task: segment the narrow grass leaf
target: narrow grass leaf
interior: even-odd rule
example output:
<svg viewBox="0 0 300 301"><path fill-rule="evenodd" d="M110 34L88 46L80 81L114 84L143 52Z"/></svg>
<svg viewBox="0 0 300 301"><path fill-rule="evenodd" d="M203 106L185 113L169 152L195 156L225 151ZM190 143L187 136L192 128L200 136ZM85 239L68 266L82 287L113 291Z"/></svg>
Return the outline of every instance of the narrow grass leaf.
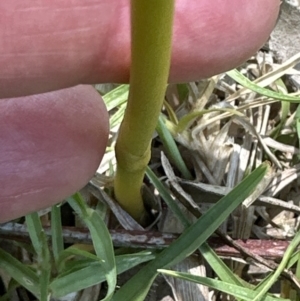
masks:
<svg viewBox="0 0 300 301"><path fill-rule="evenodd" d="M46 235L45 234L39 217L37 212L35 212L30 214L25 217L28 230L31 241L34 248L37 254L38 264L39 281L40 293L40 301L47 301L49 296L49 292L48 287L50 280L51 270L50 251L48 247Z"/></svg>
<svg viewBox="0 0 300 301"><path fill-rule="evenodd" d="M175 112L174 111L170 104L165 100L164 102L164 106L166 110L170 121L174 123L174 124L178 124L178 119Z"/></svg>
<svg viewBox="0 0 300 301"><path fill-rule="evenodd" d="M167 128L165 124L162 116L160 115L156 129L157 132L168 154L175 165L181 173L185 179L194 179L186 166L175 142L173 137L170 132Z"/></svg>
<svg viewBox="0 0 300 301"><path fill-rule="evenodd" d="M293 253L300 243L300 231L298 231L293 239L289 245L283 257L281 262L276 270L272 275L269 280L270 281L265 282L265 284L258 294L253 300L254 301L259 301L263 299L265 295L274 283L275 283L282 272L286 267Z"/></svg>
<svg viewBox="0 0 300 301"><path fill-rule="evenodd" d="M0 301L9 301L13 300L13 294L18 287L20 287L20 284L18 283L12 278L10 281L5 293L0 297Z"/></svg>
<svg viewBox="0 0 300 301"><path fill-rule="evenodd" d="M227 73L228 77L229 76L237 82L243 86L261 95L283 101L288 101L294 103L299 103L300 101L300 97L292 96L272 91L268 89L260 87L260 86L252 82L238 71L236 69L229 71Z"/></svg>
<svg viewBox="0 0 300 301"><path fill-rule="evenodd" d="M199 247L199 251L200 251L203 257L221 280L227 283L233 284L238 286L243 287L247 284L238 277L238 276L233 273L230 269L220 258L210 246L205 242Z"/></svg>
<svg viewBox="0 0 300 301"><path fill-rule="evenodd" d="M220 279L226 282L238 285L243 286L243 283L229 268L218 256L210 246L205 242L199 247L199 251L207 262L215 272ZM149 167L147 170L147 175L166 203L173 213L184 226L186 228L192 224L189 221L182 212L177 203L173 199L166 188L159 180Z"/></svg>
<svg viewBox="0 0 300 301"><path fill-rule="evenodd" d="M98 284L106 280L105 272L99 261L88 261L83 265L81 264L77 266L77 263L74 263L73 267L68 271L62 274L51 283L50 287L55 297L61 297L73 292ZM122 273L144 262L146 262L155 258L155 254L148 251L145 251L134 254L116 256L116 262L117 274Z"/></svg>
<svg viewBox="0 0 300 301"><path fill-rule="evenodd" d="M228 117L229 116L233 115L244 116L244 114L234 109L226 108L214 108L210 109L204 109L200 111L194 111L192 112L187 114L180 119L177 126L176 127L176 131L177 133L181 133L185 130L194 122L196 118L199 118L208 113L215 112L220 112L229 113Z"/></svg>
<svg viewBox="0 0 300 301"><path fill-rule="evenodd" d="M188 84L184 83L185 84L176 84L179 97L179 102L182 104L187 98L189 94L189 91Z"/></svg>
<svg viewBox="0 0 300 301"><path fill-rule="evenodd" d="M109 92L103 96L103 99L106 105L107 110L109 111L113 109L114 109L127 101L128 97L129 89L129 85L121 85Z"/></svg>
<svg viewBox="0 0 300 301"><path fill-rule="evenodd" d="M113 246L109 232L105 224L98 213L94 210L88 207L78 192L73 197L68 199L69 204L73 209L83 220L86 224L90 231L94 247L98 258L102 261L102 265L105 272L106 279L108 284L108 291L106 297L102 300L110 300L111 297L115 289L116 283L116 269L114 251Z"/></svg>
<svg viewBox="0 0 300 301"><path fill-rule="evenodd" d="M186 273L172 271L160 269L159 272L170 276L193 282L207 286L214 289L231 295L237 298L242 299L246 301L253 301L257 293L250 289L227 283L222 281L209 278L205 277L197 276ZM287 301L287 299L280 298L274 297L267 295L263 301Z"/></svg>
<svg viewBox="0 0 300 301"><path fill-rule="evenodd" d="M151 285L157 275L157 270L171 266L179 262L194 252L199 246L205 242L208 238L222 223L235 208L246 198L253 192L270 168L268 164L264 163L248 176L235 188L227 195L220 200L217 204L212 207L200 218L192 225L185 230L179 238L157 256L156 259L149 263L136 274L118 291L116 293L113 298L114 301L140 301L144 300Z"/></svg>
<svg viewBox="0 0 300 301"><path fill-rule="evenodd" d="M43 230L40 219L37 212L35 212L25 216L26 222L26 224L31 241L35 251L38 256L41 257L42 253L43 245L41 237Z"/></svg>
<svg viewBox="0 0 300 301"><path fill-rule="evenodd" d="M148 167L147 166L146 173L146 174L149 179L153 184L160 194L160 195L177 218L178 218L185 228L188 228L190 225L190 223L186 218L182 211L177 204L173 201L172 197L161 181L157 178L153 171Z"/></svg>
<svg viewBox="0 0 300 301"><path fill-rule="evenodd" d="M125 111L127 104L125 103L123 104L121 104L116 112L111 116L109 121L110 123L110 128L114 128L116 126L120 124L123 119Z"/></svg>
<svg viewBox="0 0 300 301"><path fill-rule="evenodd" d="M287 263L287 268L289 269L293 267L297 262L300 255L300 250L297 251L293 254L289 260L288 265ZM300 277L299 278L300 280Z"/></svg>
<svg viewBox="0 0 300 301"><path fill-rule="evenodd" d="M1 268L6 271L8 275L9 275L14 279L21 285L37 297L40 295L39 284L39 278L35 272L31 269L12 256L8 253L1 249L0 250L0 268Z"/></svg>
<svg viewBox="0 0 300 301"><path fill-rule="evenodd" d="M62 230L61 211L61 207L58 205L54 205L51 209L51 225L52 249L54 257L56 264L58 260L60 255L63 251L64 250L64 246Z"/></svg>
<svg viewBox="0 0 300 301"><path fill-rule="evenodd" d="M253 83L257 84L261 87L265 87L271 84L282 77L288 73L289 69L293 68L296 64L300 62L300 53L297 53L296 55L287 60L282 64L278 67L274 68L273 70L261 76L253 81ZM243 88L242 88L230 96L227 100L231 100L235 99L239 97L247 92L247 87Z"/></svg>

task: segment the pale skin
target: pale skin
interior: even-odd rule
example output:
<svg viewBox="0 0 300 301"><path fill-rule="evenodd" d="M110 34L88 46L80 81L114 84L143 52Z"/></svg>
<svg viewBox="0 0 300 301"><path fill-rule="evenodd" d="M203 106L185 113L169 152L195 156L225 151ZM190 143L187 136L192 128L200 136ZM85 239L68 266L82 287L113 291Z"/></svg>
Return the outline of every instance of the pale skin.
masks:
<svg viewBox="0 0 300 301"><path fill-rule="evenodd" d="M94 174L102 158L107 141L108 129L108 116L100 96L87 84L110 82L128 82L130 63L130 33L129 0L35 0L29 1L12 0L0 2L0 98L0 153L0 222L4 222L33 211L53 205L83 187ZM207 77L230 69L240 64L253 54L264 44L276 22L280 4L280 0L177 0L175 18L170 82L185 82Z"/></svg>

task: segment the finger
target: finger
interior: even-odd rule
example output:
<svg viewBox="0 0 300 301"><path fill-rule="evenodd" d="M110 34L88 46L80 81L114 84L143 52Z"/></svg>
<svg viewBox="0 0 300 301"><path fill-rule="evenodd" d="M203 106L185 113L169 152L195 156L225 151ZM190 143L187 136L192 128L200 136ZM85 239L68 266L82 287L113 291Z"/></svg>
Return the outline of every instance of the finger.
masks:
<svg viewBox="0 0 300 301"><path fill-rule="evenodd" d="M130 54L130 0L73 0L72 2L56 0L35 0L31 1L12 0L0 2L0 97L7 97L33 94L62 88L84 83L117 82L127 82L129 78ZM170 81L184 82L210 76L231 68L241 63L263 45L274 25L278 14L280 0L202 0L177 0L174 29L172 63Z"/></svg>
<svg viewBox="0 0 300 301"><path fill-rule="evenodd" d="M79 86L67 89L35 96L0 100L0 110L1 114L0 123L0 208L0 222L4 222L32 211L47 207L62 200L84 186L94 174L104 153L108 135L108 116L102 100L96 91L89 86Z"/></svg>

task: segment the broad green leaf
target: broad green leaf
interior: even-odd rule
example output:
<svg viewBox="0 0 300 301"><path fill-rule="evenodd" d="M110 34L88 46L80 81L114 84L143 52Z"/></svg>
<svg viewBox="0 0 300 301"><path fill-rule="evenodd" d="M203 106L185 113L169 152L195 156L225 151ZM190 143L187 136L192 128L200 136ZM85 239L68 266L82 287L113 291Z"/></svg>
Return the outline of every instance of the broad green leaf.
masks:
<svg viewBox="0 0 300 301"><path fill-rule="evenodd" d="M164 250L151 262L144 267L116 292L112 300L117 301L142 301L146 296L157 274L157 270L171 266L179 262L194 252L202 244L206 241L209 237L222 223L237 206L253 192L270 168L268 164L263 164L248 176L234 189L227 195L220 200L217 204L212 207L200 218L183 232L176 241L172 243L169 247Z"/></svg>
<svg viewBox="0 0 300 301"><path fill-rule="evenodd" d="M253 301L257 294L257 293L250 289L227 283L222 281L209 278L205 277L197 276L186 273L179 272L166 270L162 269L157 270L163 274L178 278L185 280L190 281L207 286L214 289L231 295L237 298L242 299L246 301ZM264 301L287 301L287 299L280 298L274 297L267 295Z"/></svg>
<svg viewBox="0 0 300 301"><path fill-rule="evenodd" d="M288 101L294 103L299 103L300 101L300 97L292 96L272 91L268 89L260 87L260 86L252 82L238 71L236 69L229 71L227 73L228 77L229 76L237 82L243 86L261 95L283 101Z"/></svg>
<svg viewBox="0 0 300 301"><path fill-rule="evenodd" d="M84 264L75 262L72 268L68 271L62 274L51 283L50 287L55 297L61 297L73 292L95 285L102 282L106 280L105 272L101 265L98 261L93 261L87 260ZM151 252L147 251L143 251L143 252L132 254L116 256L116 265L118 274L122 273L144 262L151 260L155 258L155 254Z"/></svg>
<svg viewBox="0 0 300 301"><path fill-rule="evenodd" d="M8 253L1 249L0 250L0 267L4 270L21 285L29 291L34 295L38 297L40 295L39 278L35 272L31 269L12 256Z"/></svg>
<svg viewBox="0 0 300 301"><path fill-rule="evenodd" d="M110 234L105 224L98 213L94 210L88 207L78 192L73 197L68 199L69 204L75 211L83 220L86 224L90 231L95 251L98 257L102 262L102 266L105 273L106 278L108 285L108 291L106 297L102 300L110 300L111 297L115 289L116 283L116 269L114 252L113 245L111 239Z"/></svg>

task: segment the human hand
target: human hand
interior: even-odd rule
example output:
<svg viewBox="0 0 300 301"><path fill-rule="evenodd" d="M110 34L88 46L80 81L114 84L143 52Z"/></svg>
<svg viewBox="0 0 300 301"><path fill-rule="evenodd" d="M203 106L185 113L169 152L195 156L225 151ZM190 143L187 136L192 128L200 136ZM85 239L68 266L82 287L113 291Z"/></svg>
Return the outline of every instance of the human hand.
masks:
<svg viewBox="0 0 300 301"><path fill-rule="evenodd" d="M0 97L5 99L0 100L0 222L7 221L32 211L46 207L60 201L85 185L95 172L103 155L108 135L108 116L100 97L89 84L104 82L128 82L130 61L130 35L129 0L75 0L71 2L56 0L29 1L11 0L0 4ZM264 43L275 24L280 4L280 0L202 0L177 0L176 5L170 82L186 82L213 75L237 66L258 50Z"/></svg>

